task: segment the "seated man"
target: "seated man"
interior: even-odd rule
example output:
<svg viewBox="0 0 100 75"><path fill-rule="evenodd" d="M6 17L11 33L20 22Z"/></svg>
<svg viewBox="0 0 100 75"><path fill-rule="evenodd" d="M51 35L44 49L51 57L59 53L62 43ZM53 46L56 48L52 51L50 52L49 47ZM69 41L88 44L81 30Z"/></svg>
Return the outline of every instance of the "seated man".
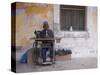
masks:
<svg viewBox="0 0 100 75"><path fill-rule="evenodd" d="M50 61L53 62L53 48L54 40L45 40L47 41L42 41L42 49L41 53L43 61L44 64L46 61L46 54L48 50L50 54ZM43 24L43 29L40 33L41 38L54 38L54 34L53 34L52 30L49 29L49 26L47 21L46 20Z"/></svg>

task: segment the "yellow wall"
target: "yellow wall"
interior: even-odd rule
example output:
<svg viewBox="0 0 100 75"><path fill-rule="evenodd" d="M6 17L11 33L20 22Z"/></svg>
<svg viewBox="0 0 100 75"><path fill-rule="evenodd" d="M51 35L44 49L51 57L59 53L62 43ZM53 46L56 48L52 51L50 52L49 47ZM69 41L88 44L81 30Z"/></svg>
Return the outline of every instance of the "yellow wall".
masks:
<svg viewBox="0 0 100 75"><path fill-rule="evenodd" d="M31 37L34 37L34 31L37 30L41 30L42 28L42 24L44 20L47 20L49 22L51 30L52 28L53 30L53 7L52 5L40 4L32 4L24 3L20 4L22 3L17 3L16 6L17 7L16 12L16 44L17 46L21 46L25 48L30 48L28 47L32 46L33 40L30 40Z"/></svg>

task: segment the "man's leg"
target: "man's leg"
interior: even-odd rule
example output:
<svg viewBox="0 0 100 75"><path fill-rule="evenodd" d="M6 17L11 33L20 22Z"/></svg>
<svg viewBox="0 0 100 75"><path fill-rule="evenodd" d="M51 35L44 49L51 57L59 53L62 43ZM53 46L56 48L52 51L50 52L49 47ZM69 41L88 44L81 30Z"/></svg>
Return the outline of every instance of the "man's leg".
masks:
<svg viewBox="0 0 100 75"><path fill-rule="evenodd" d="M46 62L46 50L47 52L46 48L42 48L42 53L41 51L43 62Z"/></svg>
<svg viewBox="0 0 100 75"><path fill-rule="evenodd" d="M51 47L50 50L50 58L51 60L49 61L53 62L54 52L53 51L53 47Z"/></svg>

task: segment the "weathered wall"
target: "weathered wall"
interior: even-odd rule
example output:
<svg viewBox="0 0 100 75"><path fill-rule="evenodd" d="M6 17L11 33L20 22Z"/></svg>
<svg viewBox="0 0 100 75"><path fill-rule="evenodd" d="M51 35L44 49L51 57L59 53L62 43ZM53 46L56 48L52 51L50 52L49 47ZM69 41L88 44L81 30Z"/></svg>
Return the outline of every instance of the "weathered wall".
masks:
<svg viewBox="0 0 100 75"><path fill-rule="evenodd" d="M87 31L79 31L81 32L75 31L61 31L60 28L60 10L59 12L60 7L59 5L55 5L54 8L54 15L55 13L54 18L54 25L55 23L54 28L56 38L57 37L61 37L62 39L60 43L57 43L55 47L58 48L68 48L72 50L72 58L79 57L93 57L97 56L97 8L95 7L87 7L86 12L86 21Z"/></svg>
<svg viewBox="0 0 100 75"><path fill-rule="evenodd" d="M87 31L76 32L72 31L71 32L65 31L61 31L60 28L60 9L59 5L55 5L41 4L22 3L18 3L17 5L16 14L16 45L18 46L22 46L21 51L17 51L16 56L17 54L16 59L17 60L19 60L23 53L27 51L28 49L32 47L33 41L29 39L32 37L34 37L34 31L37 30L41 30L42 28L42 24L44 20L47 20L49 22L50 28L50 29L54 30L55 35L56 37L60 37L62 38L60 43L56 43L55 46L55 48L68 48L72 50L72 58L79 57L95 57L97 54L97 8L95 7L87 7L86 12L86 21Z"/></svg>
<svg viewBox="0 0 100 75"><path fill-rule="evenodd" d="M50 23L50 28L53 29L53 5L45 4L35 4L31 3L33 4L29 3L16 3L16 45L17 47L21 47L20 49L22 50L17 50L16 59L20 60L19 59L22 55L22 54L28 50L30 48L32 48L33 42L34 41L29 39L35 36L34 33L35 30L42 30L43 23L45 20L48 21L49 25Z"/></svg>

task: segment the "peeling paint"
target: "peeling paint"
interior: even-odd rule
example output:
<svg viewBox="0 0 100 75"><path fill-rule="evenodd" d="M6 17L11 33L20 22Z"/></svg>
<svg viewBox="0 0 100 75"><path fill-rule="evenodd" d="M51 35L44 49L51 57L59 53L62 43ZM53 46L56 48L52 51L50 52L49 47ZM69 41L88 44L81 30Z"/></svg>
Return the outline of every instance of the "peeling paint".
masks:
<svg viewBox="0 0 100 75"><path fill-rule="evenodd" d="M33 42L33 41L29 39L34 36L35 36L34 33L35 30L42 30L43 21L46 20L50 23L48 24L52 24L53 22L53 11L52 13L53 8L52 5L46 4L37 4L31 3L33 4L29 3L16 3L16 9L17 7L16 12L16 45L19 46L25 47L30 46L32 46Z"/></svg>

